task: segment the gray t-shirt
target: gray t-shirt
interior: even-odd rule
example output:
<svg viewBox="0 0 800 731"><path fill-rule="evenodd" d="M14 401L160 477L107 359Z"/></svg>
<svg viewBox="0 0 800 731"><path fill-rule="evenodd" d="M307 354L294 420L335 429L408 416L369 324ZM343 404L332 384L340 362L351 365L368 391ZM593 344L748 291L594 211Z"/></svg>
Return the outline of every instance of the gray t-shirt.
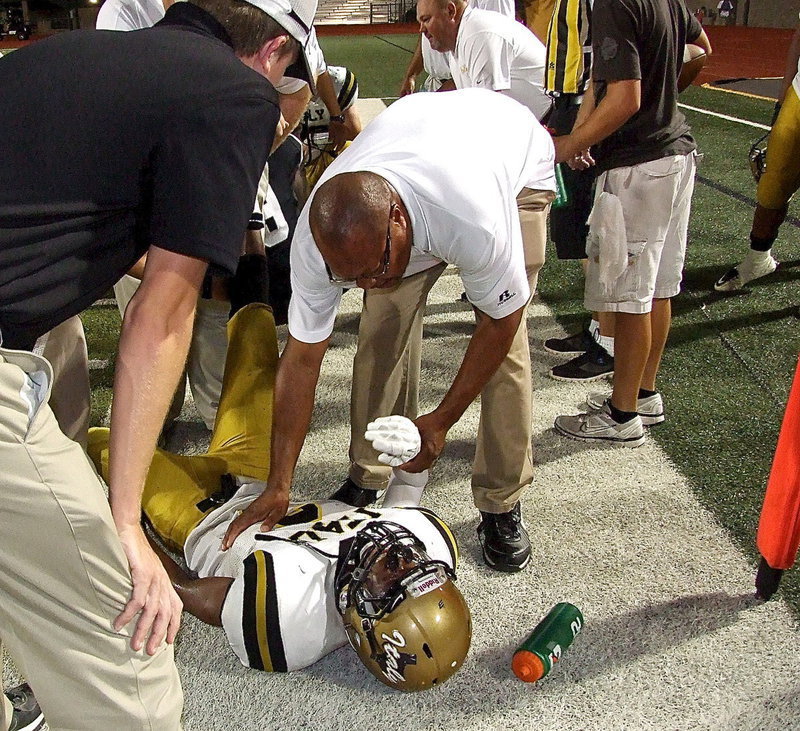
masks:
<svg viewBox="0 0 800 731"><path fill-rule="evenodd" d="M702 28L694 16L689 13L682 0L595 0L592 13L593 57L592 73L597 104L605 95L607 82L641 79L641 108L615 132L596 146L593 151L600 170L632 165L678 154L687 154L696 148L684 115L677 110L677 81L685 45L701 36Z"/></svg>

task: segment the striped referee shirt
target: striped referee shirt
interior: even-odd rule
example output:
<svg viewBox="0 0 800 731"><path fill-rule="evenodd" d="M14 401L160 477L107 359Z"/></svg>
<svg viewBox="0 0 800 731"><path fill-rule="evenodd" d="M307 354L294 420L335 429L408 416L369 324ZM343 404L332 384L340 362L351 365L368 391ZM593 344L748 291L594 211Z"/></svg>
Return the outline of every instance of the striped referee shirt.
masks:
<svg viewBox="0 0 800 731"><path fill-rule="evenodd" d="M556 0L553 14L548 28L546 49L547 59L545 78L545 89L557 96L563 94L583 94L588 86L591 70L592 44L590 26L592 0Z"/></svg>

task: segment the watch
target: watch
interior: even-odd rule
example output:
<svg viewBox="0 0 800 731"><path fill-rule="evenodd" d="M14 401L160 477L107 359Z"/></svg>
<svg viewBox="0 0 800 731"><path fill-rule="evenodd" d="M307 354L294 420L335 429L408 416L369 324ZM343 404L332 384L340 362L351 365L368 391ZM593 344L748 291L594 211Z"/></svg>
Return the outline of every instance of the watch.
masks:
<svg viewBox="0 0 800 731"><path fill-rule="evenodd" d="M343 114L340 114L336 115L330 115L330 121L333 122L344 123L345 119L344 115Z"/></svg>

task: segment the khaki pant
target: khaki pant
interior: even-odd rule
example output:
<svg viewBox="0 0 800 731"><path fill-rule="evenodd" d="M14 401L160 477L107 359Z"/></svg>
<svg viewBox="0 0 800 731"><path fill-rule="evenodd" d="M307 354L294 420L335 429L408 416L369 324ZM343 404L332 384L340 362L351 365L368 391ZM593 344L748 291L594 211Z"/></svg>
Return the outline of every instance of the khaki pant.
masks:
<svg viewBox="0 0 800 731"><path fill-rule="evenodd" d="M213 429L221 392L227 345L226 330L230 306L228 302L199 298L192 335L192 339L186 365L186 375L181 378L165 419L165 428L179 417L184 401L187 376L197 410L209 430ZM125 274L113 288L120 313L123 318L126 307L138 288L140 280Z"/></svg>
<svg viewBox="0 0 800 731"><path fill-rule="evenodd" d="M154 657L130 649L131 625L115 633L112 622L128 601L132 590L129 568L116 532L103 486L81 447L60 431L48 402L52 371L48 362L38 355L0 349L0 588L0 640L32 687L52 730L147 729L151 731L179 728L183 700L172 647L163 645ZM41 386L32 390L27 374Z"/></svg>
<svg viewBox="0 0 800 731"><path fill-rule="evenodd" d="M10 702L3 692L0 701L0 731L6 731L10 728L13 712L13 708ZM2 659L2 644L0 644L0 662Z"/></svg>
<svg viewBox="0 0 800 731"><path fill-rule="evenodd" d="M64 435L79 443L85 450L90 416L90 390L87 347L83 325L80 317L75 315L54 328L37 341L35 350L51 364L54 378L51 389L50 404L60 428Z"/></svg>
<svg viewBox="0 0 800 731"><path fill-rule="evenodd" d="M377 453L363 436L368 422L384 415L401 414L413 418L417 417L423 311L430 290L446 267L442 264L404 279L398 286L387 290L375 289L366 291L360 322L357 353L354 362L351 402L350 478L363 487L382 490L387 485L391 470L377 461ZM477 509L491 513L508 512L532 480L531 370L526 318L524 314L508 355L481 393L481 413L472 478L473 498ZM531 292L535 292L539 271L544 263L547 215L554 193L524 189L517 198L524 245L526 269Z"/></svg>

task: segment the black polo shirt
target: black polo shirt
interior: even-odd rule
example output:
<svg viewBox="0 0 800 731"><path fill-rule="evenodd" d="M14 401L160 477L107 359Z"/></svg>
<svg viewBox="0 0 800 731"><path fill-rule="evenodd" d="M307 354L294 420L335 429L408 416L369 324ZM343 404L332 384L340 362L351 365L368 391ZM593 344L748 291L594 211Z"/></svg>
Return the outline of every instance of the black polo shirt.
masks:
<svg viewBox="0 0 800 731"><path fill-rule="evenodd" d="M134 32L74 31L32 44L0 59L0 128L3 139L0 158L0 328L4 347L29 349L38 336L90 305L111 287L151 245L206 260L223 271L234 273L244 233L279 116L277 94L270 83L235 57L227 33L210 14L190 3L176 3L157 26Z"/></svg>

